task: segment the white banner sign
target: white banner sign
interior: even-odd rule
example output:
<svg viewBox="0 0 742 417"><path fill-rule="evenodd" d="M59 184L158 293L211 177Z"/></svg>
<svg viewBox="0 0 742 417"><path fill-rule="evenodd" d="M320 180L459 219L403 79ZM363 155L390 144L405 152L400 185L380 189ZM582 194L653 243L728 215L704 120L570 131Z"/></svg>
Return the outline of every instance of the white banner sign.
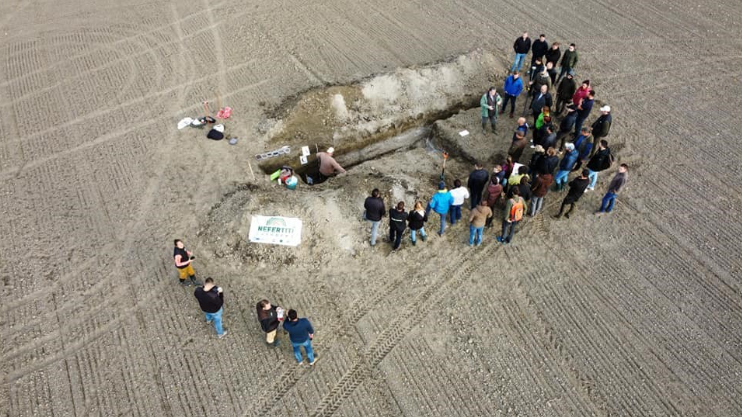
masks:
<svg viewBox="0 0 742 417"><path fill-rule="evenodd" d="M274 216L259 216L252 216L249 234L249 242L272 244L292 246L298 246L301 241L301 237L302 223L300 219Z"/></svg>

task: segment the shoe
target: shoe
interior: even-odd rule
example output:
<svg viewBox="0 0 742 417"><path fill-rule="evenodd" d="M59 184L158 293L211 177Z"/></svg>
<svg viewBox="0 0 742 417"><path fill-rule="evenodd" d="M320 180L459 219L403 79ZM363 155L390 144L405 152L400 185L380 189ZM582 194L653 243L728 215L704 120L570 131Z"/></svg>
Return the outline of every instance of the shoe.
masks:
<svg viewBox="0 0 742 417"><path fill-rule="evenodd" d="M304 361L299 361L301 362L297 362L297 365L302 366L304 365Z"/></svg>
<svg viewBox="0 0 742 417"><path fill-rule="evenodd" d="M208 320L207 319L206 324L209 325L214 322L213 321L213 320Z"/></svg>
<svg viewBox="0 0 742 417"><path fill-rule="evenodd" d="M480 242L475 245L478 247L479 247L483 244Z"/></svg>
<svg viewBox="0 0 742 417"><path fill-rule="evenodd" d="M469 247L473 247L473 243L469 243L468 245Z"/></svg>
<svg viewBox="0 0 742 417"><path fill-rule="evenodd" d="M417 241L413 240L411 242L413 246L416 246L416 242Z"/></svg>
<svg viewBox="0 0 742 417"><path fill-rule="evenodd" d="M437 233L441 238L443 233L440 232Z"/></svg>
<svg viewBox="0 0 742 417"><path fill-rule="evenodd" d="M513 115L515 114L511 113L509 114L509 118L513 119L512 118L515 116Z"/></svg>
<svg viewBox="0 0 742 417"><path fill-rule="evenodd" d="M313 361L309 362L309 365L312 366L316 363L317 359L316 357Z"/></svg>
<svg viewBox="0 0 742 417"><path fill-rule="evenodd" d="M552 216L554 219L560 219L561 217L561 215L556 215Z"/></svg>
<svg viewBox="0 0 742 417"><path fill-rule="evenodd" d="M228 333L229 332L225 330L222 334L216 336L220 339L227 335Z"/></svg>
<svg viewBox="0 0 742 417"><path fill-rule="evenodd" d="M184 280L180 280L180 282L181 286L185 287L190 286L190 283L188 281Z"/></svg>
<svg viewBox="0 0 742 417"><path fill-rule="evenodd" d="M565 214L565 218L569 219L570 218L570 214L566 213L568 214Z"/></svg>
<svg viewBox="0 0 742 417"><path fill-rule="evenodd" d="M193 276L189 277L190 280L192 285L195 286L201 285L201 284L197 279L195 276Z"/></svg>
<svg viewBox="0 0 742 417"><path fill-rule="evenodd" d="M510 244L511 242L507 240L503 241L503 244Z"/></svg>
<svg viewBox="0 0 742 417"><path fill-rule="evenodd" d="M421 235L421 237L422 241L426 241L427 235Z"/></svg>
<svg viewBox="0 0 742 417"><path fill-rule="evenodd" d="M600 215L604 214L604 212L599 210L593 213L597 216L601 216Z"/></svg>
<svg viewBox="0 0 742 417"><path fill-rule="evenodd" d="M587 187L589 188L586 188L584 192L592 191L595 189L591 188Z"/></svg>
<svg viewBox="0 0 742 417"><path fill-rule="evenodd" d="M503 243L504 241L502 237L503 236L497 236L496 239L498 242Z"/></svg>

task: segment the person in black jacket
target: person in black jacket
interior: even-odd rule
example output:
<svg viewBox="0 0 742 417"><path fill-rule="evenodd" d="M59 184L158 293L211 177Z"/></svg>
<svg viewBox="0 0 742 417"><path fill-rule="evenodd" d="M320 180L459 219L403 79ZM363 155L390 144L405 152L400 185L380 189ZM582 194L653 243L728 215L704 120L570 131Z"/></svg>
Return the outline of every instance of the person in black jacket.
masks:
<svg viewBox="0 0 742 417"><path fill-rule="evenodd" d="M530 176L526 175L521 178L520 184L518 185L519 195L526 201L530 201L532 194L530 183Z"/></svg>
<svg viewBox="0 0 742 417"><path fill-rule="evenodd" d="M557 115L561 115L567 103L571 101L574 94L575 94L577 87L576 83L574 79L574 71L569 71L566 77L559 85L557 89L557 94L556 109Z"/></svg>
<svg viewBox="0 0 742 417"><path fill-rule="evenodd" d="M416 235L418 231L422 240L425 241L427 236L424 229L424 224L427 220L427 215L423 206L422 202L418 201L415 204L415 205L413 210L409 212L408 217L408 223L411 230L411 241L413 245L416 245Z"/></svg>
<svg viewBox="0 0 742 417"><path fill-rule="evenodd" d="M553 147L549 147L546 151L545 156L538 161L536 165L536 173L540 175L547 175L545 174L553 175L556 168L559 164L559 159L557 155L556 149Z"/></svg>
<svg viewBox="0 0 742 417"><path fill-rule="evenodd" d="M367 197L364 203L364 219L372 223L370 245L375 246L378 233L378 229L382 219L386 214L385 206L383 200L380 196L380 191L377 189L373 189L370 197Z"/></svg>
<svg viewBox="0 0 742 417"><path fill-rule="evenodd" d="M606 137L609 134L612 122L611 109L610 105L604 105L599 109L601 113L599 117L592 125L592 133L595 140Z"/></svg>
<svg viewBox="0 0 742 417"><path fill-rule="evenodd" d="M599 172L607 169L613 164L613 156L612 156L606 140L600 140L597 152L592 156L587 165L587 168L589 172L588 176L591 181L586 191L590 191L594 190L597 180Z"/></svg>
<svg viewBox="0 0 742 417"><path fill-rule="evenodd" d="M552 106L553 102L551 94L548 91L548 85L541 85L538 93L534 95L531 104L531 109L533 113L534 121L534 125L542 111L544 107L550 108Z"/></svg>
<svg viewBox="0 0 742 417"><path fill-rule="evenodd" d="M542 60L542 63L545 55L549 49L549 45L544 34L540 34L538 39L533 42L531 49L532 53L531 66L533 70L533 68L537 58Z"/></svg>
<svg viewBox="0 0 742 417"><path fill-rule="evenodd" d="M223 328L222 322L223 304L223 291L221 287L215 286L211 277L208 277L202 287L197 287L194 293L195 298L198 300L201 310L204 312L207 324L213 323L219 339L223 337L228 333Z"/></svg>
<svg viewBox="0 0 742 417"><path fill-rule="evenodd" d="M511 72L520 71L523 65L525 58L529 51L531 47L531 40L528 35L528 32L524 32L523 35L515 40L513 47L515 54L515 59L511 68Z"/></svg>
<svg viewBox="0 0 742 417"><path fill-rule="evenodd" d="M589 172L588 169L583 169L580 176L569 182L569 190L560 207L559 213L553 218L560 219L567 204L571 207L564 216L568 219L576 204L585 192L589 181L587 177Z"/></svg>
<svg viewBox="0 0 742 417"><path fill-rule="evenodd" d="M396 251L400 246L403 234L407 226L408 215L405 210L403 201L401 201L397 204L396 209L390 210L390 241L393 242L393 251Z"/></svg>
<svg viewBox="0 0 742 417"><path fill-rule="evenodd" d="M257 303L256 307L258 320L259 320L262 330L266 333L266 342L269 347L278 347L280 343L276 337L278 328L283 318L283 309L277 306L273 306L268 300L264 299Z"/></svg>
<svg viewBox="0 0 742 417"><path fill-rule="evenodd" d="M489 179L489 173L482 166L479 162L475 162L474 166L475 170L470 173L467 184L470 192L470 209L472 209L478 205L481 200L483 191Z"/></svg>
<svg viewBox="0 0 742 417"><path fill-rule="evenodd" d="M560 42L554 42L551 47L546 53L545 56L547 64L552 62L553 67L557 67L559 60L561 57ZM556 79L552 79L553 84Z"/></svg>

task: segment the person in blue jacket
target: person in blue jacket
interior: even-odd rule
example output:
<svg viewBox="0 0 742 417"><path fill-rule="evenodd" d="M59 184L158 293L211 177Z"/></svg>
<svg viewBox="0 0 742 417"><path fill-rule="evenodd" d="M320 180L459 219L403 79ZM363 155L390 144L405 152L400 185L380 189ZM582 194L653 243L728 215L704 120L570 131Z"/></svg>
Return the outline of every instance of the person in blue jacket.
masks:
<svg viewBox="0 0 742 417"><path fill-rule="evenodd" d="M593 140L589 127L582 127L577 138L574 143L575 148L579 154L579 159L583 164L587 163L592 151L594 145Z"/></svg>
<svg viewBox="0 0 742 417"><path fill-rule="evenodd" d="M504 113L508 102L510 101L511 105L509 117L513 119L515 108L516 100L523 90L523 83L518 71L514 71L511 75L506 78L504 85L505 96L501 106L500 114Z"/></svg>
<svg viewBox="0 0 742 417"><path fill-rule="evenodd" d="M574 143L566 143L565 148L566 152L560 161L558 171L554 179L556 191L561 191L567 183L568 179L569 173L573 171L575 168L579 158L579 153L575 148Z"/></svg>
<svg viewBox="0 0 742 417"><path fill-rule="evenodd" d="M438 233L441 237L446 227L446 216L454 200L450 192L446 189L445 182L441 181L438 185L438 192L433 195L426 209L426 216L432 210L439 214L440 218L440 228Z"/></svg>

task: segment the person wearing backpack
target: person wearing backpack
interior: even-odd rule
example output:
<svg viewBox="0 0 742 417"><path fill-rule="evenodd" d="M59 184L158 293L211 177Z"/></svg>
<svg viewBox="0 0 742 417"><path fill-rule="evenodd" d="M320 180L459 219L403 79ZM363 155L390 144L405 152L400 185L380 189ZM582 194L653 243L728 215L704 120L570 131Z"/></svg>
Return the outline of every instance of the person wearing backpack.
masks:
<svg viewBox="0 0 742 417"><path fill-rule="evenodd" d="M504 216L502 224L502 235L497 237L497 241L506 244L511 243L514 233L516 225L522 220L523 216L527 209L526 203L520 195L519 196L520 191L518 187L512 187L510 191L510 197L506 205L504 212Z"/></svg>
<svg viewBox="0 0 742 417"><path fill-rule="evenodd" d="M408 217L408 224L411 231L410 236L412 245L415 246L416 244L416 234L419 232L422 240L425 241L427 236L424 229L424 224L427 220L427 215L423 207L423 202L417 201L414 206L413 210L409 212Z"/></svg>
<svg viewBox="0 0 742 417"><path fill-rule="evenodd" d="M621 164L618 170L618 172L611 181L608 187L608 190L602 200L601 208L594 214L599 215L603 213L610 213L614 206L617 195L621 189L625 186L627 179L628 164Z"/></svg>
<svg viewBox="0 0 742 417"><path fill-rule="evenodd" d="M614 160L614 158L608 147L608 142L605 140L600 140L598 151L597 151L590 160L587 165L589 172L588 176L590 180L589 186L587 187L586 191L590 191L594 190L598 177L598 173L607 169L610 168Z"/></svg>
<svg viewBox="0 0 742 417"><path fill-rule="evenodd" d="M567 204L570 205L570 210L564 215L568 220L576 204L585 192L589 181L587 177L589 172L588 169L583 169L581 173L580 177L576 178L569 183L570 188L567 195L562 203L558 214L553 217L558 220L562 215Z"/></svg>

